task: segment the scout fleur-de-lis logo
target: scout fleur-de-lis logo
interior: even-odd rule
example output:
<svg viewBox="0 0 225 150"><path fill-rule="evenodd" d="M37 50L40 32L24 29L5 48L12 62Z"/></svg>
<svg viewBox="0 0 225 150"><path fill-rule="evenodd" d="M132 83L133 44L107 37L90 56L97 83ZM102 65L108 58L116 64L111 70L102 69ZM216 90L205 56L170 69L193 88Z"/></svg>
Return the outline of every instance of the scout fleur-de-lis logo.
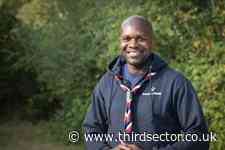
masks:
<svg viewBox="0 0 225 150"><path fill-rule="evenodd" d="M154 87L153 87L151 88L151 92L153 92L157 89Z"/></svg>

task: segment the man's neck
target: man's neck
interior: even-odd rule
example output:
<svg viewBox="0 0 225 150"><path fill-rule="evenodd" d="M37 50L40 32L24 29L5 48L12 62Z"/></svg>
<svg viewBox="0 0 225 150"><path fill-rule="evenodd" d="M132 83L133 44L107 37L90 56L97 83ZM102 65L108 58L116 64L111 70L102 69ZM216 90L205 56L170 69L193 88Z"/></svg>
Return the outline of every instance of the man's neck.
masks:
<svg viewBox="0 0 225 150"><path fill-rule="evenodd" d="M135 66L130 64L127 64L128 70L129 73L132 74L141 75L145 74L145 73L146 69L145 71L144 66L140 66L139 68L139 66Z"/></svg>

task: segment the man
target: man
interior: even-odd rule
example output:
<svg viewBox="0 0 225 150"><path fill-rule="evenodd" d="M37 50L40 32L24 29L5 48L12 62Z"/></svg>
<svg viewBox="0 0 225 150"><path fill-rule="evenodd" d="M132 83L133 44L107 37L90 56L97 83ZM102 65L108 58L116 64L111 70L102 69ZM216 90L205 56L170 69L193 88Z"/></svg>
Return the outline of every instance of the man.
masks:
<svg viewBox="0 0 225 150"><path fill-rule="evenodd" d="M108 70L103 76L95 88L92 95L92 101L83 123L84 130L86 135L97 135L101 136L106 133L114 135L113 140L109 140L107 137L102 140L97 139L86 141L86 148L92 150L106 150L110 149L117 150L203 150L208 150L208 142L187 141L161 140L149 140L151 135L156 134L161 135L166 133L170 134L189 133L199 135L200 139L203 133L207 133L207 128L200 105L197 99L196 94L190 82L180 73L171 68L157 55L152 52L152 41L153 33L151 24L142 16L131 16L124 21L121 26L120 42L121 50L120 55L112 61L108 68ZM148 140L140 140L141 134L145 136L148 134ZM130 137L135 134L139 134L135 140ZM126 136L120 136L122 132Z"/></svg>

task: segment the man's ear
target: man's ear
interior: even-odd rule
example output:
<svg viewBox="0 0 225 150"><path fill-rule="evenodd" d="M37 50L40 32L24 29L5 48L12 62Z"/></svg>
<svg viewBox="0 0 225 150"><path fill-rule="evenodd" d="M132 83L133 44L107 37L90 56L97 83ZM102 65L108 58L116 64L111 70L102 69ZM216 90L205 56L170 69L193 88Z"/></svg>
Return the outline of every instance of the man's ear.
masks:
<svg viewBox="0 0 225 150"><path fill-rule="evenodd" d="M151 49L155 49L157 46L158 45L156 39L155 40L155 35L153 31L151 33Z"/></svg>
<svg viewBox="0 0 225 150"><path fill-rule="evenodd" d="M152 50L155 46L155 44L154 40L151 40L151 48Z"/></svg>

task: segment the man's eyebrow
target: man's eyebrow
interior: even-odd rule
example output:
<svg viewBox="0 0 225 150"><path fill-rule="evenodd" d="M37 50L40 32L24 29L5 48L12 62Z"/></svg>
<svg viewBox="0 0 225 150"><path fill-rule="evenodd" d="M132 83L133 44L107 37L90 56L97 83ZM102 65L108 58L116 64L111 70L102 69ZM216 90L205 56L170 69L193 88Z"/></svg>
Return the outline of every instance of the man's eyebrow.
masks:
<svg viewBox="0 0 225 150"><path fill-rule="evenodd" d="M133 36L127 35L123 35L119 38L121 39L132 38L138 38L139 40L139 38L143 39L147 39L149 37L146 35L137 35Z"/></svg>

